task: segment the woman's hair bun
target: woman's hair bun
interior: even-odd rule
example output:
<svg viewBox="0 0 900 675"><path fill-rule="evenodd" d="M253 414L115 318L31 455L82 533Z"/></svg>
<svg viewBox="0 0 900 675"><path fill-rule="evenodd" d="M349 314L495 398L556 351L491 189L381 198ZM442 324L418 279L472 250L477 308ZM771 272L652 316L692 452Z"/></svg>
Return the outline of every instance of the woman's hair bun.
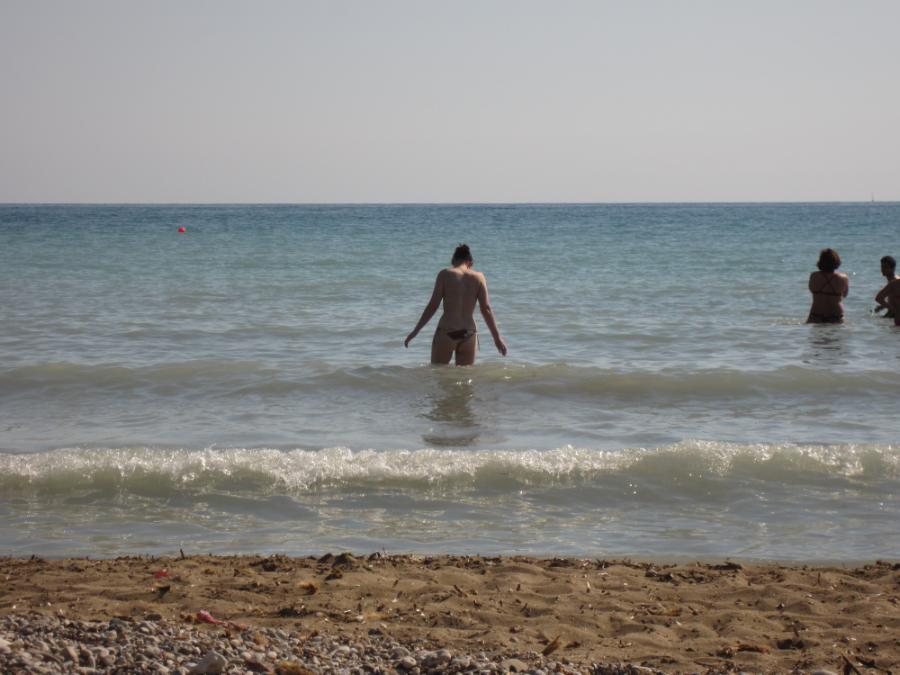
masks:
<svg viewBox="0 0 900 675"><path fill-rule="evenodd" d="M472 260L472 257L470 249L468 245L464 243L460 243L455 250L452 259L453 265L463 262Z"/></svg>

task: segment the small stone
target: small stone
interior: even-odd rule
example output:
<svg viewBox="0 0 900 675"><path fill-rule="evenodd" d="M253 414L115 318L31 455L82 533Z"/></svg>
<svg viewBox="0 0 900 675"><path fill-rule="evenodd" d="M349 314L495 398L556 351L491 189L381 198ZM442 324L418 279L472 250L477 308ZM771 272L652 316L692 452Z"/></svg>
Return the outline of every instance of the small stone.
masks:
<svg viewBox="0 0 900 675"><path fill-rule="evenodd" d="M227 661L224 656L215 651L208 651L198 663L191 668L189 672L194 675L215 674L222 673L227 665Z"/></svg>
<svg viewBox="0 0 900 675"><path fill-rule="evenodd" d="M415 659L411 656L407 655L399 659L397 663L397 668L404 670L412 670L417 667L417 663Z"/></svg>
<svg viewBox="0 0 900 675"><path fill-rule="evenodd" d="M829 670L819 670L812 672L811 675L838 675L834 672Z"/></svg>
<svg viewBox="0 0 900 675"><path fill-rule="evenodd" d="M464 656L455 656L451 661L450 665L453 672L462 671L466 670L470 668L472 664L471 658Z"/></svg>
<svg viewBox="0 0 900 675"><path fill-rule="evenodd" d="M10 653L11 649L10 643L4 638L0 638L0 653Z"/></svg>
<svg viewBox="0 0 900 675"><path fill-rule="evenodd" d="M79 662L79 654L77 650L71 645L66 645L64 651L64 655L65 659L73 662L77 665Z"/></svg>
<svg viewBox="0 0 900 675"><path fill-rule="evenodd" d="M429 668L436 668L449 662L452 658L452 653L446 649L442 649L432 652L427 652L422 655L421 660L424 667Z"/></svg>
<svg viewBox="0 0 900 675"><path fill-rule="evenodd" d="M520 673L524 673L529 671L528 665L519 659L511 658L502 662L502 668L506 671Z"/></svg>

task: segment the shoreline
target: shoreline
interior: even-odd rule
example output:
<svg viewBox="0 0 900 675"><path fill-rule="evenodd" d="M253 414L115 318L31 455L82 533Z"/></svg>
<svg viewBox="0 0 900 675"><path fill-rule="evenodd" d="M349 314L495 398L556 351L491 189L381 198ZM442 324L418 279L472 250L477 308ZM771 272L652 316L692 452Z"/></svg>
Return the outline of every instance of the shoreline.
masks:
<svg viewBox="0 0 900 675"><path fill-rule="evenodd" d="M193 555L182 557L133 556L110 559L0 558L0 619L42 616L56 622L116 622L136 627L147 623L214 636L231 632L277 631L306 640L390 642L424 654L440 650L470 658L483 652L497 663L514 658L535 672L550 664L576 672L588 672L594 664L634 664L660 672L729 672L842 671L848 658L859 669L897 670L900 652L900 561L824 564L771 562L610 560L514 556L384 555L355 556L348 553L315 557ZM209 624L198 616L203 611L224 624ZM9 646L12 637L0 631Z"/></svg>

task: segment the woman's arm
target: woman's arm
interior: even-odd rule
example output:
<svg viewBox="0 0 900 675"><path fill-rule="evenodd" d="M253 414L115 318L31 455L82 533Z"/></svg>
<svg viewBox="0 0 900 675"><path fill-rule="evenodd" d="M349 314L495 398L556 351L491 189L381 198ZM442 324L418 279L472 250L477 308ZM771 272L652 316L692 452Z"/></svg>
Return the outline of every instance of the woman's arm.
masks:
<svg viewBox="0 0 900 675"><path fill-rule="evenodd" d="M845 274L843 275L844 281L843 297L847 297L849 292L849 279L848 275Z"/></svg>
<svg viewBox="0 0 900 675"><path fill-rule="evenodd" d="M482 274L481 279L481 286L478 297L478 301L481 313L492 335L495 345L500 353L505 357L507 353L507 346L500 335L490 303L486 280Z"/></svg>
<svg viewBox="0 0 900 675"><path fill-rule="evenodd" d="M443 284L443 272L437 274L432 295L413 331L407 336L404 342L405 348L410 343L433 316L439 307L443 298L444 289Z"/></svg>

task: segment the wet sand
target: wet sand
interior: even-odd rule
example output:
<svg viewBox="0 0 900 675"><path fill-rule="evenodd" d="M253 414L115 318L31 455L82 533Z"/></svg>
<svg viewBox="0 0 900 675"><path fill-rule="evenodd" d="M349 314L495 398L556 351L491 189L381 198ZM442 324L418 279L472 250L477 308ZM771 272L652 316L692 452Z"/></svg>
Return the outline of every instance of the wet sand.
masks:
<svg viewBox="0 0 900 675"><path fill-rule="evenodd" d="M229 628L199 621L198 611L239 627L275 627L301 635L356 638L381 635L405 644L469 654L483 652L521 658L530 665L551 659L585 669L593 663L642 665L670 673L742 670L757 672L832 671L888 672L900 670L900 563L883 561L859 566L814 566L773 564L699 563L664 565L632 561L391 555L352 556L344 554L319 558L195 556L170 558L134 557L105 560L0 558L0 615L36 612L76 620L160 621L187 624L214 632Z"/></svg>

